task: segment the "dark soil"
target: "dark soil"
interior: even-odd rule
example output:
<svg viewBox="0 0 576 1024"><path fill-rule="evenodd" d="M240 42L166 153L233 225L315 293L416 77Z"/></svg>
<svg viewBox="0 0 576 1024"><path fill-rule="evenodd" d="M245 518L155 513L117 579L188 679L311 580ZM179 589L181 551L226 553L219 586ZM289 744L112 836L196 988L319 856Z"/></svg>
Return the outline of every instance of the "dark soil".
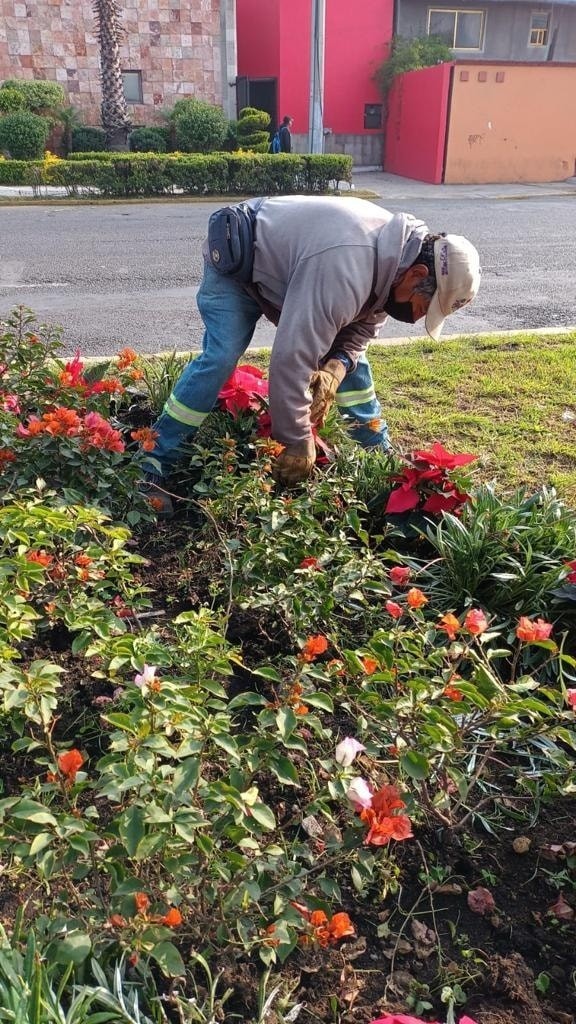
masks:
<svg viewBox="0 0 576 1024"><path fill-rule="evenodd" d="M446 1009L439 997L445 985L462 989L462 1004L456 1011L456 1019L465 1012L480 1024L576 1024L576 870L572 847L576 840L576 799L566 798L542 807L535 828L525 823L496 833L472 832L457 836L447 830L416 828L414 842L395 845L394 856L400 869L396 885L382 877L380 887L361 897L343 881L343 908L355 923L358 937L330 950L298 949L269 981L269 991L280 984L279 1000L285 995L288 1007L301 1002L298 1024L366 1024L387 1012L410 1013L427 1020L446 1020ZM177 529L164 526L140 548L151 564L138 571L143 584L152 588L151 607L160 622L214 597L204 552L201 566L183 556ZM98 726L98 697L110 693L89 675L94 668L69 654L67 633L57 630L46 638L46 645L25 652L31 659L45 657L64 665L68 703L57 729L63 738L73 723L76 736L80 724L84 746L98 755L105 749L106 736ZM221 960L217 966L223 971L220 987L234 990L219 1019L230 1022L256 1015L261 964L243 959ZM283 648L281 623L232 611L229 640L241 647L249 665L251 652L258 660ZM483 915L469 909L467 894L480 885L491 891L495 908ZM13 759L6 744L0 756L5 796L17 791L20 779L14 777ZM9 919L14 911L9 895L0 893L0 918ZM551 909L561 893L572 912L560 919ZM526 852L515 852L513 841L525 836ZM231 685L246 689L246 680L231 680ZM273 1006L266 1024L278 1023ZM514 793L509 794L509 806L514 811ZM558 848L551 860L550 846Z"/></svg>

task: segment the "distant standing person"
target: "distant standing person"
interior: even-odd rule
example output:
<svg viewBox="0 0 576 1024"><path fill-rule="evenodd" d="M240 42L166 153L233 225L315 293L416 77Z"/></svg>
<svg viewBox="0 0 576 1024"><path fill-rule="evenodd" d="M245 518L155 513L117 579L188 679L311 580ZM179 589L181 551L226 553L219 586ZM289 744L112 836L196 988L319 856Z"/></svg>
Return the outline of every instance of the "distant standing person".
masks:
<svg viewBox="0 0 576 1024"><path fill-rule="evenodd" d="M293 118L287 115L283 119L279 129L280 147L280 152L286 153L290 153L292 150L291 127L293 123Z"/></svg>

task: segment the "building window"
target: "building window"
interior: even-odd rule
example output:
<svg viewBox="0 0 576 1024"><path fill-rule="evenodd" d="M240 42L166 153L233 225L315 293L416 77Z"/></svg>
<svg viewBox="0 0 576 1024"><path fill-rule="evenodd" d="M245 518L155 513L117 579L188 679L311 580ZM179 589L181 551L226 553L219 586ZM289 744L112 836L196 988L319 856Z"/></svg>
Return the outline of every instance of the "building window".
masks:
<svg viewBox="0 0 576 1024"><path fill-rule="evenodd" d="M528 46L546 46L548 43L549 29L549 14L545 13L533 12L531 16L529 39Z"/></svg>
<svg viewBox="0 0 576 1024"><path fill-rule="evenodd" d="M382 104L365 104L364 109L364 129L380 129L382 126Z"/></svg>
<svg viewBox="0 0 576 1024"><path fill-rule="evenodd" d="M143 103L142 80L142 75L141 71L122 71L124 94L126 102L139 104Z"/></svg>
<svg viewBox="0 0 576 1024"><path fill-rule="evenodd" d="M483 50L485 11L468 11L444 9L429 9L428 16L428 35L440 37L454 50Z"/></svg>

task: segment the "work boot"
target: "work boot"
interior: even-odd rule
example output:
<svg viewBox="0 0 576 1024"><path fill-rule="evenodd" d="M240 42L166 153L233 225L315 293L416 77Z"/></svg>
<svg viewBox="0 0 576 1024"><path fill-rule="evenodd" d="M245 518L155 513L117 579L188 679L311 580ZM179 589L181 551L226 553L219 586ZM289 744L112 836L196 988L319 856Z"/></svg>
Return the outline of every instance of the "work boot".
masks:
<svg viewBox="0 0 576 1024"><path fill-rule="evenodd" d="M138 488L140 492L148 501L160 519L169 519L173 517L174 513L174 505L172 499L165 489L165 480L161 475L151 472L147 472L139 483Z"/></svg>

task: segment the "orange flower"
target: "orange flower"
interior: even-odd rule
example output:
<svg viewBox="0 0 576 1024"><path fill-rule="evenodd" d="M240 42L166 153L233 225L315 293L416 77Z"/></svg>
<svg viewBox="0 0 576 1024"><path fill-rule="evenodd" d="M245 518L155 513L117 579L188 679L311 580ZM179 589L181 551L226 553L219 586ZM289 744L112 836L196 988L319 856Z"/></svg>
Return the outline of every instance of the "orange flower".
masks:
<svg viewBox="0 0 576 1024"><path fill-rule="evenodd" d="M131 369L129 376L132 381L136 381L144 379L144 371L137 369Z"/></svg>
<svg viewBox="0 0 576 1024"><path fill-rule="evenodd" d="M329 919L323 910L315 910L309 916L309 922L314 931L314 938L320 946L324 947L335 944L342 938L355 934L355 928L348 915L344 912L340 912L334 915Z"/></svg>
<svg viewBox="0 0 576 1024"><path fill-rule="evenodd" d="M528 617L521 616L517 625L516 634L517 638L524 642L537 642L546 640L549 638L553 628L552 624L540 618L533 621Z"/></svg>
<svg viewBox="0 0 576 1024"><path fill-rule="evenodd" d="M437 626L438 629L446 632L450 640L454 640L456 638L456 634L460 629L460 623L457 617L450 613L447 613L441 617L440 621Z"/></svg>
<svg viewBox="0 0 576 1024"><path fill-rule="evenodd" d="M179 910L172 906L169 911L161 918L161 923L172 928L180 926L183 922L183 918Z"/></svg>
<svg viewBox="0 0 576 1024"><path fill-rule="evenodd" d="M118 369L121 370L126 368L131 365L137 360L138 356L135 350L129 347L125 347L118 353Z"/></svg>
<svg viewBox="0 0 576 1024"><path fill-rule="evenodd" d="M120 928L125 927L127 923L125 919L122 915L114 914L109 917L108 922L112 927L116 928Z"/></svg>
<svg viewBox="0 0 576 1024"><path fill-rule="evenodd" d="M5 466L12 462L16 460L16 455L8 449L0 449L0 472L2 472Z"/></svg>
<svg viewBox="0 0 576 1024"><path fill-rule="evenodd" d="M479 609L471 609L467 614L464 621L464 628L473 635L479 635L484 632L488 627L488 621L483 611Z"/></svg>
<svg viewBox="0 0 576 1024"><path fill-rule="evenodd" d="M370 657L365 657L360 659L364 669L364 672L369 675L373 674L379 667L378 662L374 659Z"/></svg>
<svg viewBox="0 0 576 1024"><path fill-rule="evenodd" d="M57 762L58 768L61 774L65 776L67 782L71 785L75 782L76 776L78 771L84 762L84 758L80 751L74 748L58 755Z"/></svg>
<svg viewBox="0 0 576 1024"><path fill-rule="evenodd" d="M139 442L143 451L154 451L156 440L159 437L158 432L150 428L143 428L131 432L131 438Z"/></svg>
<svg viewBox="0 0 576 1024"><path fill-rule="evenodd" d="M298 567L303 569L306 568L319 569L318 562L318 558L313 556L308 556L301 560Z"/></svg>
<svg viewBox="0 0 576 1024"><path fill-rule="evenodd" d="M408 592L406 600L410 608L415 609L419 609L428 603L428 598L424 595L422 591L417 588L411 588Z"/></svg>
<svg viewBox="0 0 576 1024"><path fill-rule="evenodd" d="M39 564L45 567L49 566L53 560L53 556L46 553L44 549L39 550L31 550L26 553L25 557L28 562Z"/></svg>
<svg viewBox="0 0 576 1024"><path fill-rule="evenodd" d="M148 909L150 905L150 899L145 893L141 892L134 893L134 900L137 913L145 914Z"/></svg>
<svg viewBox="0 0 576 1024"><path fill-rule="evenodd" d="M309 713L309 707L302 703L298 703L293 709L296 716L303 716Z"/></svg>
<svg viewBox="0 0 576 1024"><path fill-rule="evenodd" d="M454 701L461 701L463 698L463 694L458 688L451 685L447 684L443 691L443 695L447 698Z"/></svg>
<svg viewBox="0 0 576 1024"><path fill-rule="evenodd" d="M74 561L75 565L81 568L86 568L92 564L93 559L89 556L82 553L80 553L75 556Z"/></svg>
<svg viewBox="0 0 576 1024"><path fill-rule="evenodd" d="M310 662L328 649L328 640L322 635L315 635L307 638L302 650L300 657L304 662Z"/></svg>
<svg viewBox="0 0 576 1024"><path fill-rule="evenodd" d="M375 846L387 845L391 839L401 841L412 837L411 823L409 818L405 815L397 814L395 812L404 808L406 804L401 799L397 788L393 785L383 785L372 797L371 806L364 808L360 814L361 820L367 823L369 827L364 842Z"/></svg>

